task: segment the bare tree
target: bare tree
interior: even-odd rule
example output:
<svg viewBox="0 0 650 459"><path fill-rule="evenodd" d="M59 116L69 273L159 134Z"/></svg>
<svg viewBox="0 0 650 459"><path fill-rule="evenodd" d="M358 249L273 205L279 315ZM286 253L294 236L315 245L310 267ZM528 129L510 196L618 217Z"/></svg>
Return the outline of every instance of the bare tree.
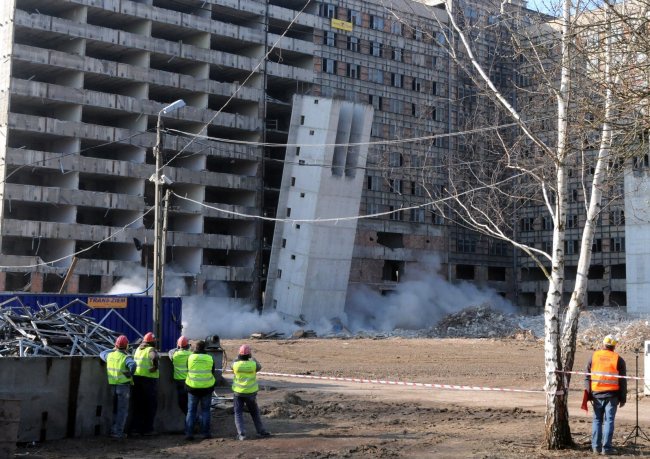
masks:
<svg viewBox="0 0 650 459"><path fill-rule="evenodd" d="M558 0L556 16L541 14L507 2L487 7L484 3L443 1L448 14L448 24L437 23L446 31L447 50L459 70L458 81L476 90L466 105L459 95L457 109L469 126L507 126L503 129L476 131L457 143L454 158L449 161L448 186L440 194L459 223L476 231L507 242L530 256L548 281L544 306L546 390L545 446L552 450L573 445L568 419L569 373L573 369L579 313L584 308L588 279L598 222L605 206L622 198L619 192L623 174L632 157L638 156L647 134L648 68L647 28L647 3L623 10L621 5ZM547 229L553 240L550 246L540 246L521 232L534 227ZM566 280L566 253L577 259L575 279ZM485 21L477 20L476 8L487 8ZM572 292L567 305L565 291ZM629 75L635 75L635 84L629 81Z"/></svg>

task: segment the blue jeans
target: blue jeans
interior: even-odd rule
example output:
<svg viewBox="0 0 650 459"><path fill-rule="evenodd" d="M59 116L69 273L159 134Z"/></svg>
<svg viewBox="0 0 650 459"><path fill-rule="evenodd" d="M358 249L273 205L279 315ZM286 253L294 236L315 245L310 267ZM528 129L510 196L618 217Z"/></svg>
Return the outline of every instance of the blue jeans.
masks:
<svg viewBox="0 0 650 459"><path fill-rule="evenodd" d="M256 394L250 395L241 395L235 394L233 399L234 403L234 414L237 431L239 435L245 435L245 427L243 417L243 407L245 405L251 415L255 428L258 434L262 434L265 430L261 418L258 406L256 400Z"/></svg>
<svg viewBox="0 0 650 459"><path fill-rule="evenodd" d="M113 398L113 422L110 431L110 435L117 436L123 436L129 409L129 404L131 387L130 384L120 384L118 385L110 385L111 391Z"/></svg>
<svg viewBox="0 0 650 459"><path fill-rule="evenodd" d="M605 398L594 398L592 404L594 413L592 427L592 449L598 452L612 450L612 441L614 430L614 422L618 404L618 397L614 396Z"/></svg>
<svg viewBox="0 0 650 459"><path fill-rule="evenodd" d="M201 434L204 436L210 436L210 410L212 398L212 392L203 396L198 396L188 393L188 407L185 424L185 432L186 436L193 436L194 426L198 405L201 405L200 419L201 425Z"/></svg>

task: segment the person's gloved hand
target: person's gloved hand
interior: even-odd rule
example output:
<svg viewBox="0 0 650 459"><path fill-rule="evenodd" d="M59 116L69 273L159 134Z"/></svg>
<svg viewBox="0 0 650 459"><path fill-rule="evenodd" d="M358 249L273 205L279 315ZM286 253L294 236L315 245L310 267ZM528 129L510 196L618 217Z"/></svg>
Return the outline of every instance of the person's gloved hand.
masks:
<svg viewBox="0 0 650 459"><path fill-rule="evenodd" d="M620 399L619 400L619 408L622 408L626 403L626 399L624 398Z"/></svg>

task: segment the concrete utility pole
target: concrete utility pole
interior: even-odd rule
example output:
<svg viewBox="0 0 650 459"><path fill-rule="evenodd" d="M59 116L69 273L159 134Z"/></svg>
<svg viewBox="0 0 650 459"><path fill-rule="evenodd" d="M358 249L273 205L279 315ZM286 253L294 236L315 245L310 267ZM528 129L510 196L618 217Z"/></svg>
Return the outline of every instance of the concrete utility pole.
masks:
<svg viewBox="0 0 650 459"><path fill-rule="evenodd" d="M156 135L156 144L154 148L154 152L156 163L156 169L154 175L150 178L154 181L155 191L154 216L154 229L155 233L154 246L153 275L154 288L153 295L153 332L156 338L160 343L162 339L162 326L161 319L162 301L164 281L163 269L165 250L164 239L164 223L161 219L162 185L165 184L165 178L162 172L161 156L163 147L162 142L162 122L161 115L166 114L181 108L186 105L184 101L180 99L165 107L158 113Z"/></svg>

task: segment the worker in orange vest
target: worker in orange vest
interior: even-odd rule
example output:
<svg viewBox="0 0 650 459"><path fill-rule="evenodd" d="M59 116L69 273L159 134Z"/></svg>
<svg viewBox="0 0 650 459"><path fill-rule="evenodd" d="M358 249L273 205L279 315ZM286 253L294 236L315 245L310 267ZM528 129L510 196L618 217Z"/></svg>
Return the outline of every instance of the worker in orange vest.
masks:
<svg viewBox="0 0 650 459"><path fill-rule="evenodd" d="M592 451L597 454L611 455L614 451L612 445L617 408L625 406L627 393L627 380L619 377L626 376L626 363L614 350L618 341L613 335L607 335L603 341L602 349L595 351L586 366L585 388L588 392L588 397L592 402L593 410L592 435Z"/></svg>

